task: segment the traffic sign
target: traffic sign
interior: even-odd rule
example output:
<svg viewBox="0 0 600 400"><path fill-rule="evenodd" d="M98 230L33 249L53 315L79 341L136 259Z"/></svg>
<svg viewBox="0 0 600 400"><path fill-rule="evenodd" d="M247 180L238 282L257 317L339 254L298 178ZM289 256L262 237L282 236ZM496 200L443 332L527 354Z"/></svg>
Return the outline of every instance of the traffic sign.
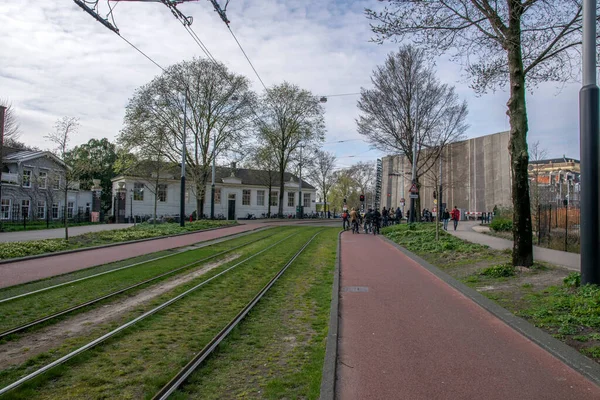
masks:
<svg viewBox="0 0 600 400"><path fill-rule="evenodd" d="M412 185L409 191L411 192L409 193L418 193L418 189L417 188L416 183L412 183Z"/></svg>
<svg viewBox="0 0 600 400"><path fill-rule="evenodd" d="M437 199L434 199L433 203L436 205L437 205Z"/></svg>
<svg viewBox="0 0 600 400"><path fill-rule="evenodd" d="M400 201L401 203L405 203L405 198L401 198Z"/></svg>
<svg viewBox="0 0 600 400"><path fill-rule="evenodd" d="M412 199L418 199L419 197L419 195L417 194L412 194L411 192L410 197Z"/></svg>

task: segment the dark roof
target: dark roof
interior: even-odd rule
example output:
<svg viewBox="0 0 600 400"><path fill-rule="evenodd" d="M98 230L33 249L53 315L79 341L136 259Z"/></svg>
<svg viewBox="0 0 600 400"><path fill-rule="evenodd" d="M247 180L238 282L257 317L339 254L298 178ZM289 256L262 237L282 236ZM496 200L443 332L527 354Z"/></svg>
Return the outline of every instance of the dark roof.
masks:
<svg viewBox="0 0 600 400"><path fill-rule="evenodd" d="M243 184L252 185L266 186L268 182L268 175L267 171L251 169L236 168L235 173L235 177L240 178ZM232 176L231 175L232 168L226 167L217 167L215 173L216 177L215 178L216 182L222 182L222 179ZM292 177L296 185L299 181L298 177L288 172L284 172L284 182L289 182ZM274 171L273 186L279 186L279 173ZM313 186L303 180L302 184L302 188L311 189L315 189Z"/></svg>
<svg viewBox="0 0 600 400"><path fill-rule="evenodd" d="M7 155L21 151L23 150L21 149L8 146L3 146L2 151L2 156L4 159Z"/></svg>
<svg viewBox="0 0 600 400"><path fill-rule="evenodd" d="M546 159L542 160L532 161L530 159L530 164L548 164L552 163L553 164L571 162L580 163L580 161L574 158L560 157L561 158Z"/></svg>

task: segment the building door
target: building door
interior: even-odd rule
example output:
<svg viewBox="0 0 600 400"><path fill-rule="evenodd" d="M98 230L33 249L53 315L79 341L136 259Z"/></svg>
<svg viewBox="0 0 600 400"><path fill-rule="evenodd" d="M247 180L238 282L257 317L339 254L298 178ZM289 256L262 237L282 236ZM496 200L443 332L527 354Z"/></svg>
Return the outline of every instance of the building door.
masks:
<svg viewBox="0 0 600 400"><path fill-rule="evenodd" d="M235 211L236 197L235 193L230 193L228 196L228 214L227 219L230 220L235 220Z"/></svg>

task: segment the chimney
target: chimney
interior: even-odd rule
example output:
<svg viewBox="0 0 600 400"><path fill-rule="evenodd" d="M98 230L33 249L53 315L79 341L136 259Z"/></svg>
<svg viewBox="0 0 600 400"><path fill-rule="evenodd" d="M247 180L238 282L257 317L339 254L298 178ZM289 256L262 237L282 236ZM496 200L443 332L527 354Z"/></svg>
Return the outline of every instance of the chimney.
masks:
<svg viewBox="0 0 600 400"><path fill-rule="evenodd" d="M231 165L231 175L229 176L234 177L235 177L236 173L236 162L232 162Z"/></svg>

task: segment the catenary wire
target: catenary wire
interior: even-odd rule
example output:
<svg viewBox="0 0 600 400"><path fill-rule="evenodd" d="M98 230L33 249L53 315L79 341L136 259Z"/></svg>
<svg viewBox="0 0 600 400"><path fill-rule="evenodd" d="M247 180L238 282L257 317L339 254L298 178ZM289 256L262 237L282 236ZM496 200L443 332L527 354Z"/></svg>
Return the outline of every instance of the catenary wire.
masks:
<svg viewBox="0 0 600 400"><path fill-rule="evenodd" d="M231 34L235 40L245 57L252 68L257 77L265 90L266 91L268 91L266 86L252 63L243 48L239 41L231 29L228 25L228 29Z"/></svg>

